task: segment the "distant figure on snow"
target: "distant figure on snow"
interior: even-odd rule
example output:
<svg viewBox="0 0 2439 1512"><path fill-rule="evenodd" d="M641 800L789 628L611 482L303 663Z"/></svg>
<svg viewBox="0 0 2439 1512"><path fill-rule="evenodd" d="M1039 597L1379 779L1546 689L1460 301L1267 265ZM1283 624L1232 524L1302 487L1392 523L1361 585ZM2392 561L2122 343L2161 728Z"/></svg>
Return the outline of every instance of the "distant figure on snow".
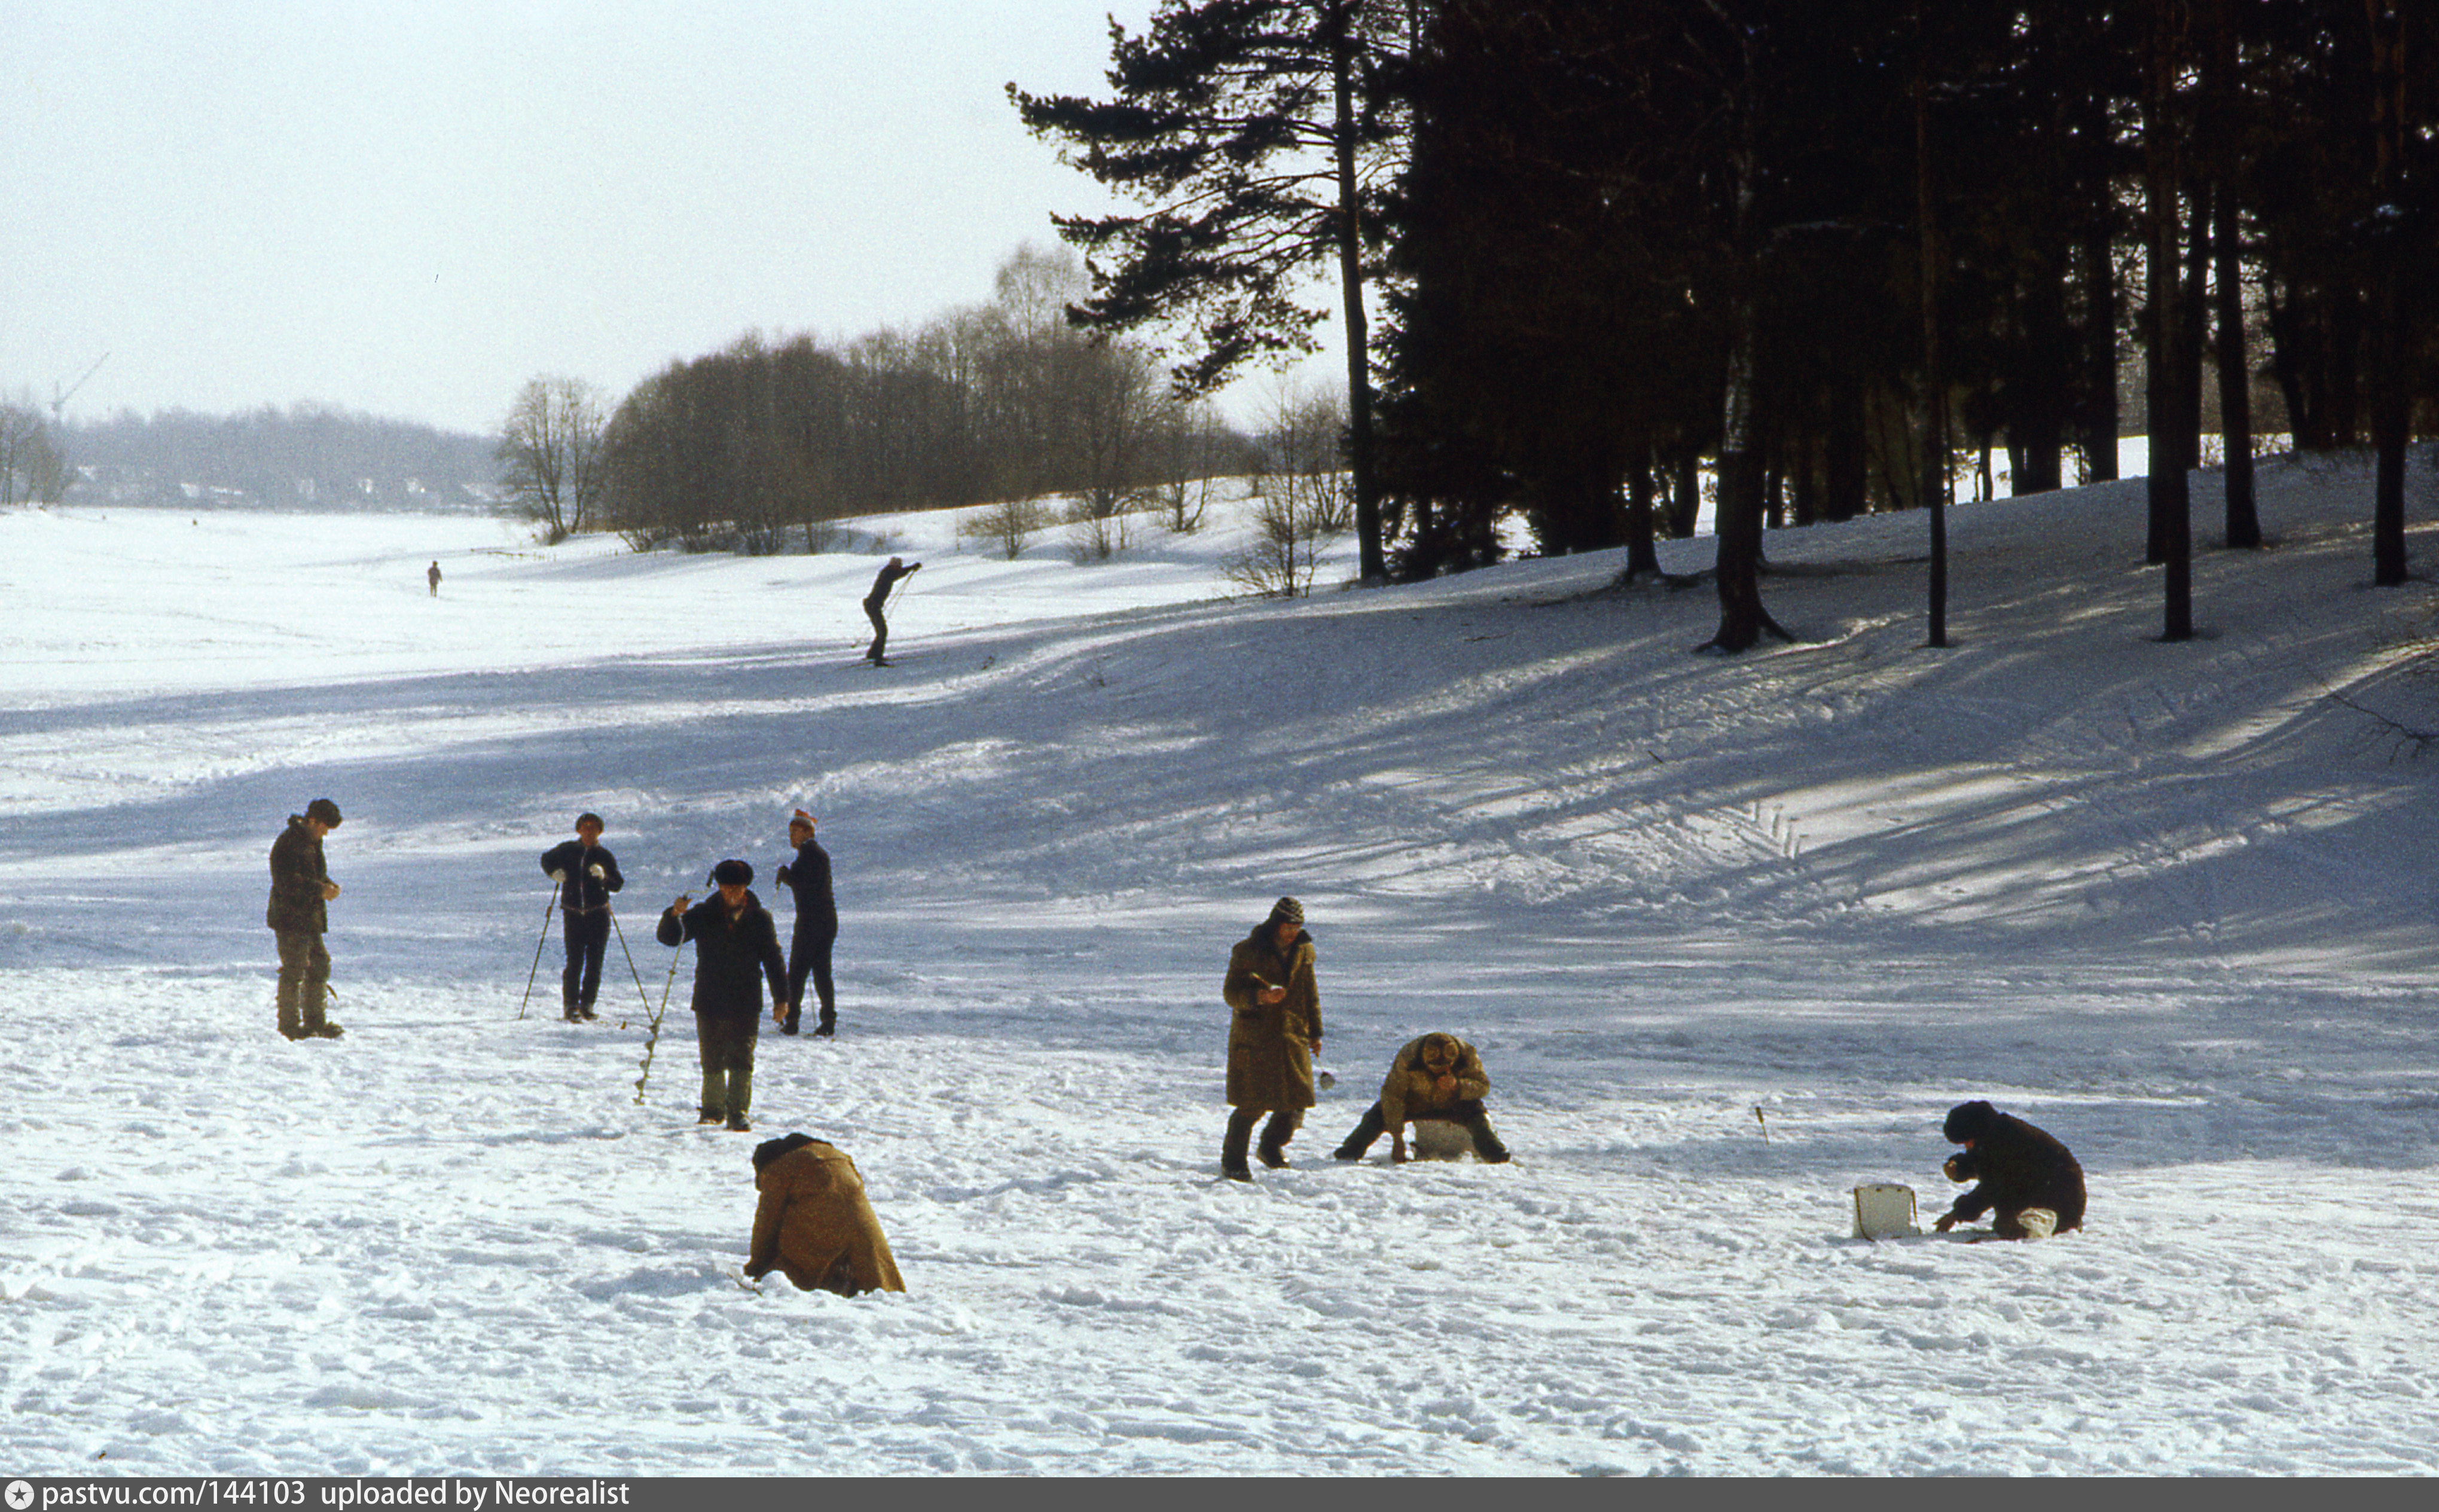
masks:
<svg viewBox="0 0 2439 1512"><path fill-rule="evenodd" d="M789 842L796 848L792 861L776 868L776 881L792 889L795 903L794 923L788 957L788 1005L779 1024L784 1035L798 1035L805 988L809 974L820 1003L815 1036L828 1038L835 1033L836 1010L831 956L838 930L829 858L815 840L816 819L801 808L793 812L788 827Z"/></svg>
<svg viewBox="0 0 2439 1512"><path fill-rule="evenodd" d="M289 1041L341 1038L344 1029L325 1017L331 961L322 941L327 930L327 902L337 898L342 889L327 876L322 839L343 822L335 802L323 796L311 802L302 815L290 815L287 827L275 841L268 855L272 882L265 921L275 933L279 962L276 1008L278 1032Z"/></svg>
<svg viewBox="0 0 2439 1512"><path fill-rule="evenodd" d="M1316 950L1305 928L1303 905L1292 897L1281 897L1264 921L1232 950L1222 997L1232 1009L1225 1095L1233 1110L1221 1150L1223 1176L1249 1182L1248 1146L1255 1120L1265 1111L1272 1114L1261 1134L1257 1154L1266 1167L1288 1167L1284 1149L1315 1102L1313 1060L1324 1037L1314 970Z"/></svg>
<svg viewBox="0 0 2439 1512"><path fill-rule="evenodd" d="M878 574L871 591L863 601L863 606L875 630L875 635L865 658L875 666L888 665L885 655L887 629L883 609L893 590L900 579L920 569L921 563L904 564L901 557L893 556Z"/></svg>
<svg viewBox="0 0 2439 1512"><path fill-rule="evenodd" d="M2008 1239L2038 1238L2081 1227L2085 1213L2086 1192L2083 1169L2063 1144L2040 1129L1999 1112L1987 1100L1963 1103L1948 1112L1942 1129L1947 1139L1965 1147L1943 1166L1951 1182L1978 1181L1933 1225L1940 1233L1993 1211L1992 1236Z"/></svg>
<svg viewBox="0 0 2439 1512"><path fill-rule="evenodd" d="M1432 1033L1410 1041L1398 1052L1377 1100L1334 1154L1341 1161L1361 1160L1385 1130L1393 1140L1391 1161L1401 1165L1410 1159L1403 1130L1408 1122L1431 1119L1454 1123L1469 1131L1477 1157L1486 1164L1504 1163L1512 1158L1489 1124L1482 1101L1489 1087L1476 1048L1452 1034Z"/></svg>
<svg viewBox="0 0 2439 1512"><path fill-rule="evenodd" d="M563 1018L570 1023L596 1019L594 1006L612 927L609 895L622 889L623 880L613 853L598 844L605 827L599 815L586 811L575 821L576 840L563 842L541 856L541 868L559 885L565 941L566 962L562 976Z"/></svg>
<svg viewBox="0 0 2439 1512"><path fill-rule="evenodd" d="M442 573L436 560L431 564L426 574L431 596L436 596L442 578Z"/></svg>
<svg viewBox="0 0 2439 1512"><path fill-rule="evenodd" d="M729 1130L748 1131L755 1048L759 1020L757 976L767 981L775 1017L783 1016L786 1004L786 967L776 942L774 921L749 888L754 871L748 863L731 858L719 863L712 873L717 894L693 907L683 895L662 916L655 934L661 944L675 947L692 939L699 946L693 999L703 1076L699 1123L724 1123Z"/></svg>
<svg viewBox="0 0 2439 1512"><path fill-rule="evenodd" d="M800 1290L823 1289L846 1296L875 1290L904 1292L906 1289L852 1159L832 1145L798 1132L758 1145L753 1155L758 1198L745 1275L757 1280L775 1268Z"/></svg>

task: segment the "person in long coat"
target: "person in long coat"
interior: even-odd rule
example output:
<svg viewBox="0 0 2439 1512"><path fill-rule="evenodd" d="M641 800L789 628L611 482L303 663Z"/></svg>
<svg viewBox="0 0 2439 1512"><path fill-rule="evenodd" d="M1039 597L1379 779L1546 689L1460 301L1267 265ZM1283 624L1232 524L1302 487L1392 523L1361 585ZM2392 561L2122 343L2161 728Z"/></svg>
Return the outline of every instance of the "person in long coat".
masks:
<svg viewBox="0 0 2439 1512"><path fill-rule="evenodd" d="M873 1290L907 1290L852 1159L835 1147L799 1132L759 1145L753 1155L758 1197L746 1275L757 1280L776 1268L800 1290L823 1289L847 1296Z"/></svg>
<svg viewBox="0 0 2439 1512"><path fill-rule="evenodd" d="M1380 1095L1334 1154L1340 1160L1361 1160L1385 1130L1392 1137L1392 1162L1403 1165L1409 1157L1403 1130L1409 1121L1433 1118L1457 1124L1471 1134L1477 1158L1487 1164L1505 1163L1512 1157L1489 1124L1483 1103L1489 1082L1475 1046L1451 1034L1432 1033L1415 1039L1399 1049L1383 1082Z"/></svg>
<svg viewBox="0 0 2439 1512"><path fill-rule="evenodd" d="M1305 1111L1315 1105L1313 1056L1320 1049L1324 1032L1314 971L1316 952L1298 899L1282 896L1264 921L1232 950L1222 994L1232 1012L1225 1095L1233 1110L1222 1148L1222 1174L1233 1180L1251 1181L1247 1158L1254 1124L1263 1112L1271 1113L1258 1144L1258 1157L1267 1167L1288 1166L1284 1147L1301 1125Z"/></svg>
<svg viewBox="0 0 2439 1512"><path fill-rule="evenodd" d="M1944 1166L1952 1180L1979 1183L1956 1199L1949 1211L1934 1222L1940 1233L1992 1212L1992 1236L2017 1240L2081 1228L2086 1209L2085 1176L2080 1165L2063 1144L2046 1131L1997 1110L1988 1101L1971 1101L1953 1108L1943 1122L1943 1133L1949 1142L1965 1147Z"/></svg>
<svg viewBox="0 0 2439 1512"><path fill-rule="evenodd" d="M340 1038L345 1030L326 1016L331 961L322 939L327 930L327 903L340 896L341 889L328 875L322 841L343 822L341 812L331 798L314 798L302 814L293 814L268 853L272 883L266 908L266 925L275 932L279 965L276 1008L278 1032L290 1041Z"/></svg>
<svg viewBox="0 0 2439 1512"><path fill-rule="evenodd" d="M715 896L690 907L683 896L661 917L655 933L661 944L676 947L690 939L697 943L697 968L692 999L703 1075L699 1122L721 1123L738 1131L750 1130L749 1112L760 997L757 977L767 980L774 1019L784 1019L787 1003L786 969L772 917L749 888L754 871L748 863L729 858L714 867Z"/></svg>

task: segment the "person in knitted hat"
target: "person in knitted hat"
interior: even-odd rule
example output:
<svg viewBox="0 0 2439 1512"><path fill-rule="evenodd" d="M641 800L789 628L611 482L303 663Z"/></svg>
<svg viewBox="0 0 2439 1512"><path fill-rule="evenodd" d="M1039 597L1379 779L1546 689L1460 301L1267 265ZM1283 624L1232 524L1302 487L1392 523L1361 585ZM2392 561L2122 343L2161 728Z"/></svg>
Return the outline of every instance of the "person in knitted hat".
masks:
<svg viewBox="0 0 2439 1512"><path fill-rule="evenodd" d="M794 810L788 827L789 841L795 848L793 859L776 868L776 881L792 891L795 904L794 924L788 955L789 1004L780 1024L783 1035L799 1034L804 989L810 976L819 1001L819 1016L814 1032L817 1037L831 1037L835 1033L836 1008L831 955L839 928L828 856L815 839L816 819L810 811L801 809Z"/></svg>
<svg viewBox="0 0 2439 1512"><path fill-rule="evenodd" d="M1951 1181L1979 1183L1956 1199L1949 1211L1935 1221L1936 1230L1944 1233L1986 1212L1993 1213L1992 1236L2009 1239L2037 1238L2081 1227L2086 1211L2085 1172L2065 1146L2046 1131L1997 1110L1990 1102L1978 1100L1958 1105L1948 1113L1942 1127L1946 1139L1964 1147L1943 1166Z"/></svg>
<svg viewBox="0 0 2439 1512"><path fill-rule="evenodd" d="M1316 950L1304 926L1304 908L1293 897L1281 897L1263 922L1233 949L1221 994L1232 1011L1225 1095L1233 1110L1223 1142L1222 1171L1229 1180L1251 1181L1247 1150L1255 1120L1265 1112L1271 1114L1258 1142L1258 1157L1267 1167L1289 1166L1284 1149L1315 1102L1313 1057L1321 1047L1324 1032L1314 971Z"/></svg>
<svg viewBox="0 0 2439 1512"><path fill-rule="evenodd" d="M787 1002L786 966L777 945L774 921L750 889L754 870L746 862L729 858L713 868L714 896L689 907L690 898L682 895L661 917L655 934L662 944L675 948L691 939L697 943L697 970L692 1000L703 1076L698 1122L748 1131L754 1058L759 1016L757 975L767 981L774 1017L783 1016Z"/></svg>
<svg viewBox="0 0 2439 1512"><path fill-rule="evenodd" d="M327 931L327 903L340 896L341 888L328 877L322 840L343 822L338 806L327 796L312 800L302 814L293 814L268 853L272 883L265 922L275 933L279 962L276 1005L277 1032L290 1041L340 1038L345 1031L326 1015L331 960L322 940Z"/></svg>

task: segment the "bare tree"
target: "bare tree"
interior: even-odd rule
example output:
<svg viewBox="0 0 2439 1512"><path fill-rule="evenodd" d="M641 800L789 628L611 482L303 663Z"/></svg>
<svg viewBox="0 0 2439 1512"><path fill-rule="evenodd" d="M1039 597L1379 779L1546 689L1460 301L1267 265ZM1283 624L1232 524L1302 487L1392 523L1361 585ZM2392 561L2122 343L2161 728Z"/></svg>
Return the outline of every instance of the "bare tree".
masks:
<svg viewBox="0 0 2439 1512"><path fill-rule="evenodd" d="M1253 512L1251 540L1221 562L1222 572L1232 581L1261 594L1288 596L1309 594L1320 553L1354 527L1355 504L1343 460L1346 422L1343 400L1328 389L1298 387L1283 380L1272 392L1269 427L1261 439L1261 468L1256 486L1261 500Z"/></svg>
<svg viewBox="0 0 2439 1512"><path fill-rule="evenodd" d="M545 540L555 543L596 526L601 495L603 442L607 415L603 394L593 385L573 377L543 376L529 380L517 394L505 423L496 455L503 468L501 483L513 505L543 526Z"/></svg>
<svg viewBox="0 0 2439 1512"><path fill-rule="evenodd" d="M70 475L65 456L42 408L27 396L18 400L0 403L0 507L25 503L56 504L63 494Z"/></svg>
<svg viewBox="0 0 2439 1512"><path fill-rule="evenodd" d="M1047 522L1046 510L1036 501L1029 499L1014 499L998 502L961 520L958 529L960 536L988 541L997 545L1007 560L1014 560Z"/></svg>

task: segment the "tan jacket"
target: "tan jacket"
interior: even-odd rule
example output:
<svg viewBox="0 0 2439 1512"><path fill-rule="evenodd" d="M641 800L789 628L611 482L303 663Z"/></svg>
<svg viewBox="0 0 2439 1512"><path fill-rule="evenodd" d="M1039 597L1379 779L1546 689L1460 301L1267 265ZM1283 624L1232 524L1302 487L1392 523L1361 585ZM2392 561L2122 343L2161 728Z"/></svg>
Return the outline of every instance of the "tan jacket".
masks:
<svg viewBox="0 0 2439 1512"><path fill-rule="evenodd" d="M1489 1084L1476 1049L1468 1042L1452 1035L1440 1036L1454 1043L1457 1053L1451 1070L1455 1084L1451 1093L1442 1094L1421 1063L1422 1046L1434 1036L1427 1035L1408 1042L1397 1054L1381 1087L1380 1103L1385 1129L1398 1131L1411 1119L1445 1114L1455 1103L1485 1097Z"/></svg>
<svg viewBox="0 0 2439 1512"><path fill-rule="evenodd" d="M1233 949L1221 995L1232 1010L1225 1098L1231 1106L1249 1111L1304 1110L1315 1106L1312 1045L1323 1034L1314 970L1316 950L1309 934L1299 933L1288 952L1280 952L1273 926L1265 922ZM1264 984L1288 989L1284 1002L1267 1005L1259 1001Z"/></svg>
<svg viewBox="0 0 2439 1512"><path fill-rule="evenodd" d="M810 1141L769 1162L757 1176L758 1201L746 1275L757 1279L777 1268L800 1290L825 1289L847 1296L869 1290L905 1291L904 1284L851 1157L825 1141Z"/></svg>

